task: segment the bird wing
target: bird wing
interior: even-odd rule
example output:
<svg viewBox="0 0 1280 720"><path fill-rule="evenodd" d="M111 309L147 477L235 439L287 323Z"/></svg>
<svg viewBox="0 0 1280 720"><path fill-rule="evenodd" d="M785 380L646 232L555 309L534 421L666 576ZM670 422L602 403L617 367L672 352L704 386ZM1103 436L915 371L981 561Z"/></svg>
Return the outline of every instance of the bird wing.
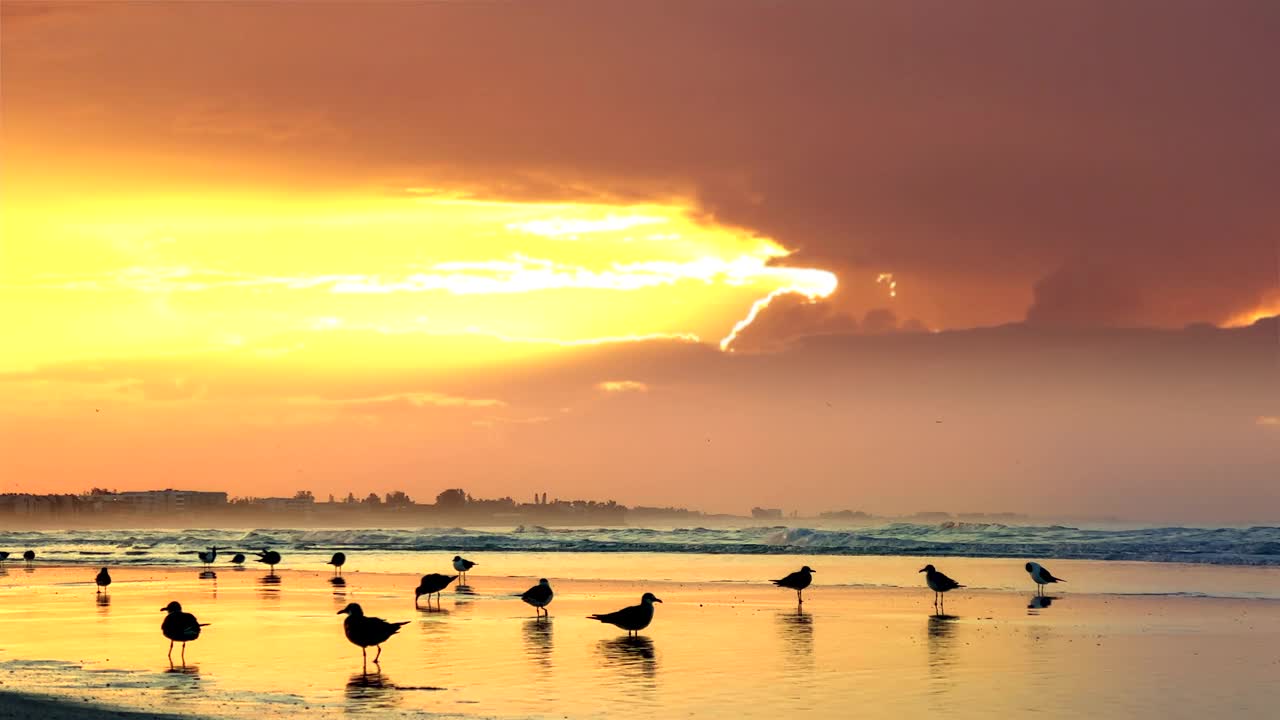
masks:
<svg viewBox="0 0 1280 720"><path fill-rule="evenodd" d="M936 572L936 578L940 586L947 589L955 589L963 586L941 572Z"/></svg>
<svg viewBox="0 0 1280 720"><path fill-rule="evenodd" d="M798 571L792 573L785 577L779 580L774 580L775 585L782 587L793 587L803 582L803 574Z"/></svg>
<svg viewBox="0 0 1280 720"><path fill-rule="evenodd" d="M1047 569L1042 567L1041 570L1041 575L1045 582L1050 583L1065 582L1065 581L1052 575Z"/></svg>
<svg viewBox="0 0 1280 720"><path fill-rule="evenodd" d="M545 600L550 592L550 587L539 584L525 591L521 596L522 600L540 602Z"/></svg>

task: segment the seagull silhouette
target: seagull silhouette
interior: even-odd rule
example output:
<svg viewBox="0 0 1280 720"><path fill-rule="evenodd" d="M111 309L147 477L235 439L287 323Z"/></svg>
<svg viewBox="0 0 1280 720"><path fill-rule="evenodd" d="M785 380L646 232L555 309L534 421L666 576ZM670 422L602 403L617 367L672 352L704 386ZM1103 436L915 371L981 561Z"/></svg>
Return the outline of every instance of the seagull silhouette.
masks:
<svg viewBox="0 0 1280 720"><path fill-rule="evenodd" d="M362 607L357 603L350 603L336 614L347 614L343 624L345 635L350 642L362 648L362 654L367 664L367 647L372 646L378 647L378 651L374 659L376 665L379 661L381 650L381 644L398 632L402 626L408 624L408 621L392 623L376 617L365 616Z"/></svg>
<svg viewBox="0 0 1280 720"><path fill-rule="evenodd" d="M172 601L160 611L168 613L161 626L162 634L171 641L168 656L172 666L172 650L174 642L182 642L181 660L185 666L185 647L188 642L196 640L201 635L201 628L210 625L206 623L199 623L194 615L190 613L183 612L180 603Z"/></svg>
<svg viewBox="0 0 1280 720"><path fill-rule="evenodd" d="M335 575L341 574L341 567L345 564L346 558L345 554L342 552L337 552L333 554L331 560L326 563L332 565L335 569Z"/></svg>
<svg viewBox="0 0 1280 720"><path fill-rule="evenodd" d="M944 574L936 570L932 564L927 565L918 572L926 573L926 585L935 592L934 602L936 607L940 607L944 606L943 594L951 590L958 588L965 587Z"/></svg>
<svg viewBox="0 0 1280 720"><path fill-rule="evenodd" d="M537 585L530 588L520 595L522 601L534 607L537 615L548 614L545 609L550 603L554 597L554 593L550 584L546 578L542 578Z"/></svg>
<svg viewBox="0 0 1280 720"><path fill-rule="evenodd" d="M645 592L639 605L627 607L611 613L590 615L588 619L594 619L604 623L612 624L627 631L629 635L636 634L647 627L652 621L654 614L654 604L663 602L650 592Z"/></svg>
<svg viewBox="0 0 1280 720"><path fill-rule="evenodd" d="M419 598L423 595L428 596L428 607L430 608L431 595L437 595L437 606L439 606L439 593L460 576L455 575L451 576L434 573L422 576L419 587L415 590L415 607L417 607Z"/></svg>
<svg viewBox="0 0 1280 720"><path fill-rule="evenodd" d="M806 565L801 568L801 570L792 573L781 579L773 581L776 586L796 590L799 604L803 603L802 591L812 583L812 573L816 572Z"/></svg>
<svg viewBox="0 0 1280 720"><path fill-rule="evenodd" d="M104 592L106 587L112 583L112 579L106 567L103 567L97 575L95 579L96 584L98 587L98 593Z"/></svg>
<svg viewBox="0 0 1280 720"><path fill-rule="evenodd" d="M272 572L274 571L274 566L282 560L281 555L276 551L265 548L259 552L259 556L255 561L267 564Z"/></svg>
<svg viewBox="0 0 1280 720"><path fill-rule="evenodd" d="M460 584L466 584L466 575L469 570L479 564L463 558L461 556L455 555L452 561L453 568L460 573L462 579Z"/></svg>
<svg viewBox="0 0 1280 720"><path fill-rule="evenodd" d="M1035 562L1029 562L1025 564L1025 568L1037 586L1037 591L1043 595L1045 585L1053 583L1066 582L1065 580L1056 577L1046 568Z"/></svg>

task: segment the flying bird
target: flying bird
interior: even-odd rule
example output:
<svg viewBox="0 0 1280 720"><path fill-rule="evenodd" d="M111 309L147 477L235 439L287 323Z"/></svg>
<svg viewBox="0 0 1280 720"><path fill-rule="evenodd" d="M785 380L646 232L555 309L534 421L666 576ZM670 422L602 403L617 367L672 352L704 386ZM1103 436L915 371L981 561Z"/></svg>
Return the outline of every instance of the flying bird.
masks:
<svg viewBox="0 0 1280 720"><path fill-rule="evenodd" d="M430 604L431 595L437 595L437 607L439 604L439 593L460 576L451 576L434 573L423 575L420 581L420 585L415 589L415 607L417 607L419 598L424 595L428 596L428 608Z"/></svg>
<svg viewBox="0 0 1280 720"><path fill-rule="evenodd" d="M466 584L466 573L472 568L478 564L472 561L464 559L461 556L455 555L452 561L453 568L461 574L462 579L461 584Z"/></svg>
<svg viewBox="0 0 1280 720"><path fill-rule="evenodd" d="M932 564L928 564L918 572L926 573L926 582L929 588L935 592L935 606L940 606L942 595L951 590L958 588L965 587L944 574L936 570Z"/></svg>
<svg viewBox="0 0 1280 720"><path fill-rule="evenodd" d="M796 590L799 604L803 604L802 592L805 588L809 587L812 582L812 573L817 572L806 565L801 568L801 570L792 573L781 579L773 581L776 586Z"/></svg>
<svg viewBox="0 0 1280 720"><path fill-rule="evenodd" d="M520 595L522 601L534 607L537 615L546 614L550 615L545 609L550 603L554 597L554 593L551 586L546 578L542 578L537 585L530 588Z"/></svg>
<svg viewBox="0 0 1280 720"><path fill-rule="evenodd" d="M646 628L652 621L654 614L654 604L663 602L650 592L646 592L642 597L639 605L627 607L611 613L590 615L589 618L605 623L612 624L627 631L629 636Z"/></svg>
<svg viewBox="0 0 1280 720"><path fill-rule="evenodd" d="M345 564L346 558L345 554L342 552L337 552L333 554L331 560L326 563L332 565L335 569L335 575L341 573L341 567Z"/></svg>
<svg viewBox="0 0 1280 720"><path fill-rule="evenodd" d="M367 647L374 646L379 649L374 659L375 664L379 662L382 643L398 632L402 626L408 624L408 621L392 623L376 617L365 616L362 607L357 603L350 603L336 614L347 614L343 623L345 635L350 642L362 648L362 656L367 663Z"/></svg>
<svg viewBox="0 0 1280 720"><path fill-rule="evenodd" d="M255 561L267 564L272 572L274 571L274 567L281 561L281 555L276 551L265 548L259 552L259 556Z"/></svg>
<svg viewBox="0 0 1280 720"><path fill-rule="evenodd" d="M174 642L182 642L181 659L185 666L185 647L188 642L196 640L201 635L201 628L210 625L206 623L199 623L194 615L190 613L183 612L180 603L172 601L160 611L168 613L161 626L162 634L171 641L168 656L172 666L172 650Z"/></svg>
<svg viewBox="0 0 1280 720"><path fill-rule="evenodd" d="M1052 575L1048 569L1035 562L1029 562L1025 564L1025 568L1037 586L1038 593L1043 594L1045 585L1053 583L1065 582L1066 581Z"/></svg>
<svg viewBox="0 0 1280 720"><path fill-rule="evenodd" d="M97 575L95 580L99 593L103 592L107 586L108 586L112 583L112 579L106 567L103 567Z"/></svg>

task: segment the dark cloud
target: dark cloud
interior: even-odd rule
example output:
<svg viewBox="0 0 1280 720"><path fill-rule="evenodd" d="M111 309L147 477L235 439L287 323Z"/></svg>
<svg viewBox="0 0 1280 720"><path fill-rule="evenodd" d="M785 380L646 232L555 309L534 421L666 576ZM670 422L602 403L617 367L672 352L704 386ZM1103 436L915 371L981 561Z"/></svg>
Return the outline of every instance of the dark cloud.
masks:
<svg viewBox="0 0 1280 720"><path fill-rule="evenodd" d="M25 64L21 46L5 50L6 143L55 132L69 145L91 136L96 154L111 146L155 176L284 183L294 186L433 187L460 185L472 192L534 199L694 197L704 216L774 237L799 252L784 262L833 268L849 283L889 270L910 283L897 302L901 314L942 328L1022 319L1028 308L1033 322L1176 325L1223 319L1256 306L1277 283L1275 255L1280 226L1280 93L1274 92L1280 5L1269 0L1037 3L997 0L975 4L925 0L888 3L566 0L534 3L151 5L108 17L65 42L103 45L86 66ZM91 129L46 121L49 107L75 100L108 108ZM177 122L195 101L217 108L216 127ZM860 313L883 304L866 291L843 294L842 308ZM247 166L229 170L227 157L245 157ZM296 149L313 130L310 153Z"/></svg>

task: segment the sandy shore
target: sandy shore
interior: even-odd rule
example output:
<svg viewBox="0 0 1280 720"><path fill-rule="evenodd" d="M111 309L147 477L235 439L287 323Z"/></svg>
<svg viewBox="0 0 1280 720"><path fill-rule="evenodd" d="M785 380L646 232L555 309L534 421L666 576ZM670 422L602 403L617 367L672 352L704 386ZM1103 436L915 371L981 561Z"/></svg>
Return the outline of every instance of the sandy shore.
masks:
<svg viewBox="0 0 1280 720"><path fill-rule="evenodd" d="M475 575L467 592L450 587L439 611L413 608L414 575L349 572L344 586L333 586L324 572L284 570L273 581L260 570L218 570L215 578L201 578L197 568L132 568L118 570L108 599L96 597L88 567L45 568L0 577L0 692L16 689L149 711L234 718L418 714L452 717L846 717L854 707L862 717L914 717L934 712L963 717L1033 712L1059 717L1269 717L1280 663L1280 602L1271 600L1063 593L1047 606L1032 607L1032 592L966 591L951 592L943 618L934 613L927 590L814 586L798 611L794 595L762 583L631 582L550 578L558 593L548 621L534 621L532 610L513 597L537 578ZM381 667L362 668L360 651L344 639L337 610L349 602L360 602L369 614L411 623L385 645ZM210 626L187 650L187 666L170 668L159 627L162 605L176 599ZM585 616L634 603L646 589L664 599L653 625L636 641ZM744 571L768 577L777 558L750 558ZM919 560L902 557L903 572L913 572ZM595 562L630 562L625 556Z"/></svg>
<svg viewBox="0 0 1280 720"><path fill-rule="evenodd" d="M190 720L193 715L181 715L125 710L105 707L99 704L93 704L89 698L78 700L0 691L0 720L95 720L99 718L122 720Z"/></svg>

